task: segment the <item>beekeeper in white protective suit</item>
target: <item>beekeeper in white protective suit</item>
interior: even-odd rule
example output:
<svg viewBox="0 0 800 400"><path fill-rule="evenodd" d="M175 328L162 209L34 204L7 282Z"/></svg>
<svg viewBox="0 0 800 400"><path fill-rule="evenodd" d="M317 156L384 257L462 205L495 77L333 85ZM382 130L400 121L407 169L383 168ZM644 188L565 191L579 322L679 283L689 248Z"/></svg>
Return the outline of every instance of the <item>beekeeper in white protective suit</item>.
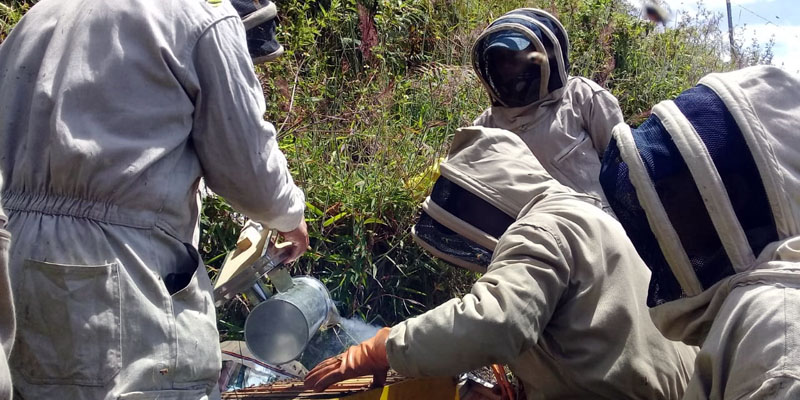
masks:
<svg viewBox="0 0 800 400"><path fill-rule="evenodd" d="M16 323L15 322L13 302L8 272L8 254L10 239L10 234L4 229L6 224L7 218L3 211L2 205L0 205L0 399L10 399L12 395L12 382L7 360L13 346ZM2 178L0 175L0 188L2 188Z"/></svg>
<svg viewBox="0 0 800 400"><path fill-rule="evenodd" d="M423 213L413 232L418 242L438 257L453 264L470 268L488 265L488 271L473 286L469 294L447 302L426 313L382 330L374 337L317 366L306 378L306 384L318 390L345 378L368 374L384 374L389 367L406 376L449 376L494 363L508 364L523 384L528 398L680 399L691 374L696 349L665 339L652 323L645 303L649 273L617 221L596 206L594 197L574 192L551 178L517 136L505 130L475 127L458 130L431 196L423 203Z"/></svg>
<svg viewBox="0 0 800 400"><path fill-rule="evenodd" d="M686 91L674 100L658 103L649 119L635 131L623 124L614 129L614 139L605 158L601 181L610 203L643 259L653 271L648 300L655 325L670 339L702 346L685 399L800 399L800 196L800 79L775 67L753 67L734 72L706 75L695 88Z"/></svg>
<svg viewBox="0 0 800 400"><path fill-rule="evenodd" d="M282 232L296 245L293 258L305 251L308 241L303 220L304 196L291 179L284 156L277 147L274 127L261 119L266 105L246 47L243 23L228 1L200 0L174 2L155 0L108 1L96 0L74 1L42 0L30 9L0 47L0 165L5 183L1 198L9 217L8 228L14 237L10 257L10 270L19 326L10 363L16 391L25 399L203 399L214 396L221 363L210 280L197 253L199 202L197 184L202 176L208 186L248 216Z"/></svg>
<svg viewBox="0 0 800 400"><path fill-rule="evenodd" d="M610 139L613 127L624 120L616 98L608 91L588 78L569 76L569 39L563 25L553 16L539 9L524 8L511 11L490 24L478 38L472 50L473 67L490 96L492 104L474 121L474 125L505 129L519 134L548 173L561 183L579 192L597 197L608 210L601 188L597 180L600 169L600 159Z"/></svg>

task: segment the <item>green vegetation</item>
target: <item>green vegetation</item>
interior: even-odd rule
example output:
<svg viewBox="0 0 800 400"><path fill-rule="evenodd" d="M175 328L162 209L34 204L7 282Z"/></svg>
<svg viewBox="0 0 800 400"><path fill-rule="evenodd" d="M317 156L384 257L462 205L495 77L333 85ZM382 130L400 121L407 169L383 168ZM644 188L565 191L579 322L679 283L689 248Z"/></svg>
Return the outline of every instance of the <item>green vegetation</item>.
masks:
<svg viewBox="0 0 800 400"><path fill-rule="evenodd" d="M422 202L434 179L436 161L445 153L450 137L458 127L468 125L489 103L470 68L470 51L474 38L493 19L516 7L541 7L558 15L570 33L572 74L586 76L609 88L619 99L626 118L635 125L644 119L654 103L677 95L707 73L735 67L724 60L718 15L703 11L662 32L636 15L631 6L622 0L276 0L281 20L280 39L288 51L280 60L258 70L269 105L265 118L274 123L296 180L305 190L308 203L307 219L312 237L311 250L295 265L295 274L311 274L325 281L345 316L357 315L374 323L387 325L422 312L468 289L476 275L436 262L412 242L410 231ZM241 219L221 198L208 198L203 209L201 250L213 274L235 241ZM245 297L220 311L220 328L224 337L239 337L247 301ZM15 2L0 7L0 40L26 9L25 3ZM738 49L745 64L770 62L770 47L752 45Z"/></svg>
<svg viewBox="0 0 800 400"><path fill-rule="evenodd" d="M13 27L30 7L33 2L30 2L22 0L12 0L8 2L0 2L0 42L3 41Z"/></svg>

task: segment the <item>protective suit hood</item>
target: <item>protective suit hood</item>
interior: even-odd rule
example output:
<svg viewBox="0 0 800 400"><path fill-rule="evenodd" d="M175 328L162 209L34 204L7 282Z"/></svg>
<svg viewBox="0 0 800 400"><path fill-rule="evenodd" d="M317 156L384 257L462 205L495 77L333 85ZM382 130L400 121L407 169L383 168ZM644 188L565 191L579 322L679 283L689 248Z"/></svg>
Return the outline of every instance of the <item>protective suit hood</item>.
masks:
<svg viewBox="0 0 800 400"><path fill-rule="evenodd" d="M505 231L519 216L522 211L534 203L546 193L565 192L569 190L551 177L517 134L505 130L480 127L460 128L454 136L447 159L440 166L441 175L435 184L432 193L423 201L421 219L411 230L417 243L436 256L452 264L480 272L485 272L499 239Z"/></svg>
<svg viewBox="0 0 800 400"><path fill-rule="evenodd" d="M492 22L477 39L472 49L472 63L477 75L491 97L493 105L500 105L506 107L522 107L541 102L551 97L567 84L569 65L569 41L567 33L562 24L552 15L543 10L531 8L521 8L509 12ZM526 88L524 94L504 94L503 83L497 81L490 71L490 66L493 60L492 50L498 47L516 51L522 50L526 46L532 46L534 53L530 61L538 65L534 87Z"/></svg>
<svg viewBox="0 0 800 400"><path fill-rule="evenodd" d="M800 79L778 68L761 66L727 73L711 74L673 100L664 101L653 107L653 115L635 130L622 123L614 128L613 139L604 157L600 180L609 202L641 256L653 272L648 300L656 324L668 338L700 343L715 315L714 304L719 304L734 282L787 262L800 262L800 152L800 137L796 134L800 121Z"/></svg>

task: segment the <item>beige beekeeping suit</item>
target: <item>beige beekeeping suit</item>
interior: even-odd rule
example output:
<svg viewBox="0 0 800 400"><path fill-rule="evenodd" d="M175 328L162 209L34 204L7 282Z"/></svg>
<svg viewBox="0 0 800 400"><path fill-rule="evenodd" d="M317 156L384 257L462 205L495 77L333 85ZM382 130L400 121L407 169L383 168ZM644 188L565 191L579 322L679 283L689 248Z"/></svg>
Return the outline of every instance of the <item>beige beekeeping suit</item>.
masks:
<svg viewBox="0 0 800 400"><path fill-rule="evenodd" d="M11 377L7 361L13 346L16 323L15 322L13 302L8 272L8 251L10 240L10 234L4 229L7 219L0 203L0 400L10 399L12 395L12 386ZM0 190L2 187L2 177L0 177Z"/></svg>
<svg viewBox="0 0 800 400"><path fill-rule="evenodd" d="M474 121L473 125L504 129L518 134L550 175L564 185L578 192L591 195L601 200L604 208L609 209L598 180L600 170L600 160L611 138L613 127L624 120L617 100L610 92L587 78L569 76L569 39L566 31L557 19L544 11L535 9L520 9L512 11L493 22L479 37L473 49L473 67L493 101L493 105L487 109ZM481 49L494 33L512 31L526 35L547 58L542 66L543 74L547 72L549 86L542 89L541 97L533 103L518 107L507 107L493 85L487 69L481 66L490 61L481 57Z"/></svg>
<svg viewBox="0 0 800 400"><path fill-rule="evenodd" d="M529 398L680 399L691 373L696 349L665 339L651 322L646 304L647 284L650 274L616 220L599 209L593 196L577 193L553 180L516 135L504 130L474 127L457 131L447 160L441 166L442 176L508 214L518 216L498 242L488 271L473 286L469 294L449 301L426 313L393 326L387 344L388 359L392 368L407 376L431 376L452 375L493 363L506 363L523 383ZM456 232L478 231L454 220L441 222Z"/></svg>
<svg viewBox="0 0 800 400"><path fill-rule="evenodd" d="M10 255L10 270L16 305L18 328L11 363L15 387L25 399L204 399L214 395L221 364L211 283L197 252L199 205L197 186L202 176L209 187L251 218L282 231L292 231L302 222L304 195L294 184L276 142L274 127L263 120L264 98L247 51L242 21L227 1L184 0L78 1L43 0L32 7L0 47L0 163L5 183L2 198L14 239Z"/></svg>
<svg viewBox="0 0 800 400"><path fill-rule="evenodd" d="M565 88L552 93L543 102L531 106L512 108L493 106L484 111L473 123L475 125L508 130L520 135L531 151L539 160L548 173L561 183L580 193L589 194L601 200L604 208L608 210L607 204L598 180L602 156L610 140L613 127L624 120L617 101L613 95L592 81L581 77L570 77Z"/></svg>
<svg viewBox="0 0 800 400"><path fill-rule="evenodd" d="M775 67L752 67L733 72L707 75L692 92L686 92L674 101L665 101L654 107L653 113L686 163L691 174L686 180L702 195L701 206L713 222L709 230L719 237L720 253L729 260L720 278L699 266L688 256L697 250L684 243L675 209L654 194L657 186L649 183L649 174L642 164L641 147L633 140L639 133L623 125L615 128L614 135L636 191L668 266L683 293L682 297L661 302L651 310L654 323L669 338L700 346L693 377L685 394L685 399L800 399L800 196L800 78ZM713 148L724 148L719 139L698 139L719 135L721 129L729 143L741 136L753 158L737 155L733 165L752 163L758 182L734 183L744 175L740 172L723 173L726 160ZM734 209L748 197L759 196L762 184L764 209ZM704 91L712 94L688 108L675 106ZM750 213L762 214L768 225L754 225ZM772 242L755 246L765 237L774 237ZM715 127L703 126L703 121L715 121ZM701 222L700 212L688 216ZM670 157L662 149L658 149L661 158ZM653 140L653 130L646 134Z"/></svg>

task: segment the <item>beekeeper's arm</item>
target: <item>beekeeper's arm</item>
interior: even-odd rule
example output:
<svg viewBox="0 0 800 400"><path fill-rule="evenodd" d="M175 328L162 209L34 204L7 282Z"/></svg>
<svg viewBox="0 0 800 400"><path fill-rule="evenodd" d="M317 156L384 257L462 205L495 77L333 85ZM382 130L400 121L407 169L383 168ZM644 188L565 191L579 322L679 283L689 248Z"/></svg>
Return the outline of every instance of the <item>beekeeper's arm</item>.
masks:
<svg viewBox="0 0 800 400"><path fill-rule="evenodd" d="M584 126L592 141L594 147L597 151L599 156L602 157L611 138L613 128L619 123L624 122L623 116L617 98L607 90L601 87L594 82L584 78L578 78L588 83L588 88L586 96L583 100L581 107Z"/></svg>
<svg viewBox="0 0 800 400"><path fill-rule="evenodd" d="M386 343L389 365L405 376L431 376L453 375L494 363L509 363L536 344L556 308L557 304L568 284L569 269L565 253L556 237L550 230L522 223L513 225L503 237L495 251L495 256L488 272L474 284L470 293L459 299L453 299L418 317L407 320L393 327Z"/></svg>
<svg viewBox="0 0 800 400"><path fill-rule="evenodd" d="M383 328L373 337L349 349L342 354L323 361L307 374L304 385L317 391L323 390L331 384L355 377L372 374L376 383L382 383L390 366L404 376L444 376L457 374L495 363L510 363L535 344L556 309L558 302L566 288L569 276L566 252L553 232L545 228L519 223L512 226L501 239L488 272L474 284L471 293L459 299L453 299L418 317L407 320L391 328Z"/></svg>
<svg viewBox="0 0 800 400"><path fill-rule="evenodd" d="M231 203L233 207L255 220L283 232L292 231L302 224L304 208L304 194L294 183L287 167L286 159L278 147L274 126L263 119L265 104L260 83L255 75L245 43L245 33L240 21L233 17L221 21L208 29L197 41L192 58L194 71L186 79L197 80L188 86L196 87L196 93L190 93L195 99L195 108L192 138L208 186Z"/></svg>

